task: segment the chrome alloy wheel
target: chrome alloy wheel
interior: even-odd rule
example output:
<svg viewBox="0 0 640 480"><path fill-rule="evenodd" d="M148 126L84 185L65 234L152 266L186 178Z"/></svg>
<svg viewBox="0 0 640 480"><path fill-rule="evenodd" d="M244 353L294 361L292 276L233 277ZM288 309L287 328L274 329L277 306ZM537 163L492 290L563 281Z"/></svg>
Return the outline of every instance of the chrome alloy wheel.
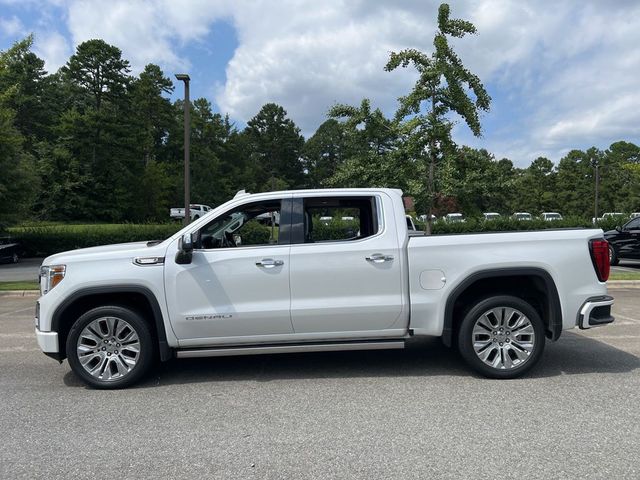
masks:
<svg viewBox="0 0 640 480"><path fill-rule="evenodd" d="M477 356L487 365L496 369L506 370L519 367L528 361L534 349L535 343L535 334L533 326L529 318L520 311L509 307L495 307L481 315L475 322L472 333L473 348Z"/></svg>
<svg viewBox="0 0 640 480"><path fill-rule="evenodd" d="M137 332L128 322L120 318L112 317L101 317L94 320L85 327L80 334L77 341L77 357L84 370L97 379L104 381L113 381L121 379L130 373L136 365L140 356L140 340Z"/></svg>

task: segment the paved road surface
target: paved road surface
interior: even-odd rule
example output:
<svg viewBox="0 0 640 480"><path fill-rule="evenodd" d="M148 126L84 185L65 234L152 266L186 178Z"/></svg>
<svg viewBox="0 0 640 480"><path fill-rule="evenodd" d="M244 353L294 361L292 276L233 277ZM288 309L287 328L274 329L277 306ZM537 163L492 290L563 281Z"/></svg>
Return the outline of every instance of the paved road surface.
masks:
<svg viewBox="0 0 640 480"><path fill-rule="evenodd" d="M61 366L38 352L32 332L33 299L0 297L0 478L105 478L274 478L362 479L459 478L640 478L640 367L640 290L615 290L617 324L586 332L566 332L558 343L549 344L541 363L528 377L510 381L485 380L469 373L457 356L436 340L418 343L405 351L329 353L172 361L159 367L151 378L137 388L120 391L96 391L83 387L70 371L66 362Z"/></svg>
<svg viewBox="0 0 640 480"><path fill-rule="evenodd" d="M40 265L42 264L42 258L26 258L24 259L20 259L20 262L16 264L0 264L0 282L37 280L38 278Z"/></svg>
<svg viewBox="0 0 640 480"><path fill-rule="evenodd" d="M633 272L637 273L640 272L640 260L621 260L618 266L611 267L612 271L625 272Z"/></svg>

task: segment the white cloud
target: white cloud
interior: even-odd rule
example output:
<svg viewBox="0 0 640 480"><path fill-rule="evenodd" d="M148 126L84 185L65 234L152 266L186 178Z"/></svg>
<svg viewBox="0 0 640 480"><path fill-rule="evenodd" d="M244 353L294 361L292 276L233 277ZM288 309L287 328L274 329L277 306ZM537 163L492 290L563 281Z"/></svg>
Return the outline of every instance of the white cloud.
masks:
<svg viewBox="0 0 640 480"><path fill-rule="evenodd" d="M24 26L20 20L15 15L9 18L0 17L0 31L6 36L11 37L15 37L24 34L25 30Z"/></svg>
<svg viewBox="0 0 640 480"><path fill-rule="evenodd" d="M410 70L383 72L390 51L410 47L431 51L439 1L406 0L386 1L344 0L306 1L190 0L110 1L68 0L63 7L73 46L92 38L101 38L120 47L136 73L149 61L170 69L189 68L198 59L180 57L194 43L204 42L216 20L229 20L236 29L238 46L226 68L226 84L212 84L205 91L214 92L217 104L234 119L247 122L266 101L281 103L308 136L326 117L327 110L336 102L358 104L364 96L391 115L398 96L406 93L416 75ZM474 140L462 124L456 128L457 141L485 148L524 166L539 154L556 160L571 147L605 146L618 139L640 142L637 126L640 122L640 99L637 86L640 67L640 5L637 1L589 2L562 0L463 0L451 3L453 16L471 20L478 27L478 35L453 41L465 64L480 76L496 100L493 110L485 117L486 138ZM37 43L48 65L58 65L66 48L60 36Z"/></svg>
<svg viewBox="0 0 640 480"><path fill-rule="evenodd" d="M198 40L208 33L211 23L225 13L225 7L216 7L212 3L201 0L179 2L167 0L143 1L116 0L107 2L86 0L71 0L68 7L68 27L75 45L91 39L100 38L123 49L124 57L130 60L134 72L141 71L148 62L158 63L170 68L187 68L190 64L189 59L181 58L176 51L176 47L186 43Z"/></svg>
<svg viewBox="0 0 640 480"><path fill-rule="evenodd" d="M69 43L63 35L55 31L45 31L43 32L38 32L35 37L34 50L45 62L45 68L52 73L65 64L69 57L73 53Z"/></svg>

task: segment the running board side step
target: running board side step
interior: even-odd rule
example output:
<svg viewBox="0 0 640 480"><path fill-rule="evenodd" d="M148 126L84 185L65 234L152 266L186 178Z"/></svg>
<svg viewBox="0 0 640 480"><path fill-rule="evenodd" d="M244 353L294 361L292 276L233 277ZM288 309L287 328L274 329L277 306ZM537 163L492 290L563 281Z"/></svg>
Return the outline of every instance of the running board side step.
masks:
<svg viewBox="0 0 640 480"><path fill-rule="evenodd" d="M247 346L242 346L215 348L186 349L177 351L176 356L180 358L212 357L287 353L314 352L341 351L370 350L401 349L405 348L405 342L401 340L402 341L342 342L298 344L290 344Z"/></svg>

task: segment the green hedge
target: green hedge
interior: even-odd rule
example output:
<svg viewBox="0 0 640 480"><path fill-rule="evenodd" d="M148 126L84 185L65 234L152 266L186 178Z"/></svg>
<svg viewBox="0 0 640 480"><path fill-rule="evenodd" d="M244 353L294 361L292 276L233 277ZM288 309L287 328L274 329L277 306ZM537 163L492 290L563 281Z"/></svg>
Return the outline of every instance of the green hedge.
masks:
<svg viewBox="0 0 640 480"><path fill-rule="evenodd" d="M64 251L101 245L153 240L162 240L172 235L182 227L178 224L96 224L94 225L52 225L17 227L9 228L8 233L21 243L26 256L47 256Z"/></svg>
<svg viewBox="0 0 640 480"><path fill-rule="evenodd" d="M52 225L35 225L8 228L8 233L22 244L26 256L46 256L64 251L101 245L152 240L162 240L172 235L181 228L181 224L172 223L168 224L117 224L71 225L56 224ZM434 234L470 233L477 232L533 230L556 228L594 228L590 219L568 217L563 220L546 222L538 219L530 221L519 221L507 218L488 221L472 218L463 223L449 223L439 220L432 225ZM355 235L358 230L358 221L343 221L338 218L326 224L319 221L314 222L314 230L312 234L315 241L344 239ZM270 228L255 222L250 222L242 228L242 243L247 245L268 244L270 236ZM608 231L624 223L618 219L608 219L598 223L596 227ZM417 229L424 229L424 224L416 223Z"/></svg>
<svg viewBox="0 0 640 480"><path fill-rule="evenodd" d="M591 220L579 217L566 217L562 220L550 221L546 221L539 219L535 219L528 221L521 221L509 218L503 218L495 220L487 220L475 218L468 219L463 223L448 223L440 219L433 224L433 234L463 233L486 232L515 231L525 231L551 229L566 228L600 228L605 231L613 229L616 226L626 222L628 219L622 222L618 219L608 219L598 222L595 226ZM416 224L417 229L423 229L425 224Z"/></svg>

